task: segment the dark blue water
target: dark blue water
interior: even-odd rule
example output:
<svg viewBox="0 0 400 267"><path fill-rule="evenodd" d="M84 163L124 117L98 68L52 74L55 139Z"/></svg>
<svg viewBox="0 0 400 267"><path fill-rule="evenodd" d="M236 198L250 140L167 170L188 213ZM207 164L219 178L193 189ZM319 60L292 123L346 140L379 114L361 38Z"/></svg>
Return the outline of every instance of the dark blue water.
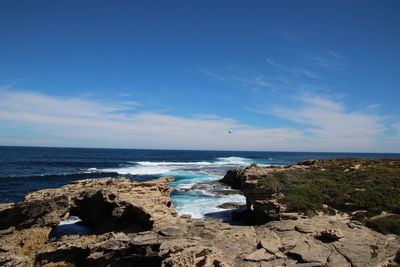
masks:
<svg viewBox="0 0 400 267"><path fill-rule="evenodd" d="M176 188L173 195L173 201L179 212L191 213L198 217L210 210L211 202L214 209L216 203L231 201L243 201L243 197L239 196L222 197L214 195L206 190L182 190L189 188L195 184L220 179L227 170L246 166L254 162L258 164L266 166L274 164L285 165L308 159L350 157L383 158L400 158L400 154L331 153L276 152L202 151L158 150L62 148L24 147L0 147L0 203L21 201L27 193L41 189L58 187L78 179L108 177L125 177L138 181L144 181L164 176L174 176L176 180L170 184Z"/></svg>

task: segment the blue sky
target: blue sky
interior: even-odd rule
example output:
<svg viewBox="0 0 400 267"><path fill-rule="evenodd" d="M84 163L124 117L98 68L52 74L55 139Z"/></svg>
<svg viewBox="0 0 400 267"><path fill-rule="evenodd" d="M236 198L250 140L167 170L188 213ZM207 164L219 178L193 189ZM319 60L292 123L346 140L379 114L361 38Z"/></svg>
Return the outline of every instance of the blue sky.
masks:
<svg viewBox="0 0 400 267"><path fill-rule="evenodd" d="M379 152L400 152L400 1L77 1L6 1L0 1L0 145L191 149L297 151Z"/></svg>

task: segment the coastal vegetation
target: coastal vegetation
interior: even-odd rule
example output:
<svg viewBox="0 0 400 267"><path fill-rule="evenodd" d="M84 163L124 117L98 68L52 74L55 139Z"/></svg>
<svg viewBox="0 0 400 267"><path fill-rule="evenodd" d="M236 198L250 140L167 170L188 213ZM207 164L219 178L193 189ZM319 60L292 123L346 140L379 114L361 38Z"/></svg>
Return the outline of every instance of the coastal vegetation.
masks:
<svg viewBox="0 0 400 267"><path fill-rule="evenodd" d="M264 174L259 182L266 190L274 190L285 195L284 202L294 211L305 213L313 212L322 210L332 212L332 208L328 211L326 205L341 211L352 213L355 218L366 221L368 226L383 233L400 233L400 159L364 159L347 158L343 159L331 159L301 162L298 166L307 166L307 168L296 168L280 169ZM391 215L375 219L373 217L383 213Z"/></svg>

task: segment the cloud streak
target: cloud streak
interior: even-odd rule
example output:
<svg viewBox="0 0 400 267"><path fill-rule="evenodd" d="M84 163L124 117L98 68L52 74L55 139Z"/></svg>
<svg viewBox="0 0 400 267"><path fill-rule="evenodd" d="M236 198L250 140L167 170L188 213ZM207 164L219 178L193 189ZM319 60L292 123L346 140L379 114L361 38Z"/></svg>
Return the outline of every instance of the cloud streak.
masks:
<svg viewBox="0 0 400 267"><path fill-rule="evenodd" d="M301 131L287 128L258 128L243 124L233 119L214 116L204 116L190 118L147 112L127 112L124 105L109 105L91 100L74 98L58 98L30 92L14 92L2 89L0 105L0 125L6 125L13 124L19 131L32 132L40 132L50 137L46 141L40 137L44 144L51 144L79 146L149 148L213 149L267 150L290 147L290 143L303 137ZM0 140L10 142L10 139L0 135ZM232 135L227 135L227 128L233 131ZM25 144L30 142L28 136Z"/></svg>
<svg viewBox="0 0 400 267"><path fill-rule="evenodd" d="M141 112L139 104L135 102L106 104L97 100L77 98L63 98L22 91L14 91L2 88L0 92L0 128L14 130L14 135L6 131L0 131L0 145L40 145L90 147L189 149L238 150L335 151L341 152L352 151L373 151L382 141L393 144L399 144L400 124L396 123L390 126L397 133L383 140L383 134L387 130L381 117L360 112L348 111L342 103L323 96L304 94L293 98L293 107L286 107L278 105L268 107L261 113L268 114L265 118L265 127L255 127L230 118L226 118L211 114L196 114L184 117L152 112ZM294 125L290 127L271 127L267 119L273 117L277 117ZM138 110L128 108L131 105L139 106ZM233 134L227 134L228 129Z"/></svg>
<svg viewBox="0 0 400 267"><path fill-rule="evenodd" d="M348 148L359 149L363 149L366 147L371 147L377 143L379 135L383 133L386 129L383 124L383 118L377 116L366 114L359 112L348 112L342 104L323 97L306 95L303 95L298 98L299 107L295 108L291 108L275 107L271 109L271 114L305 126L307 132L311 135L308 141L316 145L323 145L329 147L340 146L347 150Z"/></svg>
<svg viewBox="0 0 400 267"><path fill-rule="evenodd" d="M267 58L266 61L267 63L276 68L291 73L295 75L302 75L310 78L317 79L322 79L322 77L317 73L310 71L306 69L301 69L288 67L277 63L271 59Z"/></svg>

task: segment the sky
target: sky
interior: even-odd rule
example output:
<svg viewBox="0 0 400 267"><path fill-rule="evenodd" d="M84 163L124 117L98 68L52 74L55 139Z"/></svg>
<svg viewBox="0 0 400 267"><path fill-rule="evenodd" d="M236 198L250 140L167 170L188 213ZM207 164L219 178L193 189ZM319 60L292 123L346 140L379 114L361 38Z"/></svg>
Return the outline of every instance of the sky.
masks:
<svg viewBox="0 0 400 267"><path fill-rule="evenodd" d="M400 6L400 1L393 0L371 1L293 1L222 1L152 1L28 1L2 0L0 4L0 145L169 149L345 152L400 152Z"/></svg>

